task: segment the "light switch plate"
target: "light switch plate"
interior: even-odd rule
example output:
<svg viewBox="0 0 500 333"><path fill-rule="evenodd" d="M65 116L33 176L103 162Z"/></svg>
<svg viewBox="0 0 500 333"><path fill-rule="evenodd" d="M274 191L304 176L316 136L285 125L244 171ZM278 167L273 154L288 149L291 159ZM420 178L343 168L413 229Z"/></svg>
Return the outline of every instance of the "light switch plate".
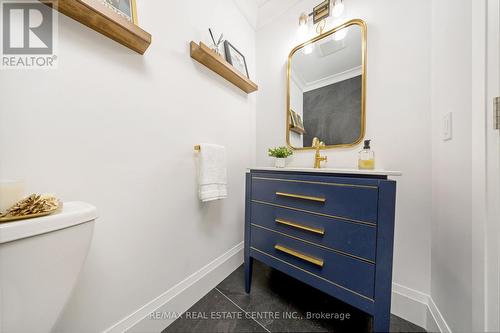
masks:
<svg viewBox="0 0 500 333"><path fill-rule="evenodd" d="M446 141L452 140L453 134L453 127L452 114L453 113L449 112L443 117L443 131L442 136L443 134L443 140Z"/></svg>

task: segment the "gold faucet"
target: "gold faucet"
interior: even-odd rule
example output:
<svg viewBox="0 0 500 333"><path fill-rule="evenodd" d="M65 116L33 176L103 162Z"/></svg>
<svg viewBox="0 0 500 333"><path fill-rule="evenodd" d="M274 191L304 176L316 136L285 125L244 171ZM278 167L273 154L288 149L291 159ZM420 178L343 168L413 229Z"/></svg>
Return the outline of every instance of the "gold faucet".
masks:
<svg viewBox="0 0 500 333"><path fill-rule="evenodd" d="M324 161L326 162L327 160L327 156L321 156L320 151L320 150L325 148L325 143L320 141L317 137L314 137L312 143L312 147L316 149L314 164L314 168L318 169L321 168L321 162Z"/></svg>

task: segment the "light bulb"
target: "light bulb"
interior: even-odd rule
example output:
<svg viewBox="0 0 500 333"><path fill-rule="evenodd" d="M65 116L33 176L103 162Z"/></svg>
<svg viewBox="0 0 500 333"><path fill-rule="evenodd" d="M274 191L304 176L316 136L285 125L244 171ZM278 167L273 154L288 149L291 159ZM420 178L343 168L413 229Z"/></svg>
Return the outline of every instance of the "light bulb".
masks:
<svg viewBox="0 0 500 333"><path fill-rule="evenodd" d="M299 25L298 31L297 32L299 40L303 40L307 35L308 31L308 29L307 25Z"/></svg>
<svg viewBox="0 0 500 333"><path fill-rule="evenodd" d="M344 39L347 36L348 32L348 27L347 27L335 32L334 36L334 40L336 41L340 41Z"/></svg>
<svg viewBox="0 0 500 333"><path fill-rule="evenodd" d="M307 55L311 54L314 50L314 44L312 43L309 44L304 47L304 54Z"/></svg>
<svg viewBox="0 0 500 333"><path fill-rule="evenodd" d="M336 18L341 16L344 10L344 5L342 1L343 0L335 0L334 5L332 11L332 16Z"/></svg>
<svg viewBox="0 0 500 333"><path fill-rule="evenodd" d="M302 40L306 38L307 36L309 28L308 27L308 18L306 14L304 13L302 13L299 19L299 27L297 32L299 40Z"/></svg>

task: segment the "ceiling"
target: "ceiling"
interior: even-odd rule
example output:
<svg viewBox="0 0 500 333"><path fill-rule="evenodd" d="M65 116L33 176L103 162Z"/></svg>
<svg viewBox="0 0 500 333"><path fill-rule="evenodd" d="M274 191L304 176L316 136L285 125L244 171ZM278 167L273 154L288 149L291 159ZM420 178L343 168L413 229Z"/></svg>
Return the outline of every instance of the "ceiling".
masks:
<svg viewBox="0 0 500 333"><path fill-rule="evenodd" d="M256 3L259 8L261 7L268 2L273 1L271 0L255 0Z"/></svg>
<svg viewBox="0 0 500 333"><path fill-rule="evenodd" d="M303 50L299 50L293 55L292 62L292 72L300 80L302 84L306 86L328 78L332 78L336 75L340 75L353 70L360 68L362 60L362 35L361 30L357 25L349 27L347 36L341 41L335 41L333 35L316 42L313 52L309 54L305 54Z"/></svg>
<svg viewBox="0 0 500 333"><path fill-rule="evenodd" d="M253 0L257 8L257 29L258 29L271 22L279 16L280 16L302 0Z"/></svg>
<svg viewBox="0 0 500 333"><path fill-rule="evenodd" d="M234 0L241 12L247 19L254 29L259 29L272 22L292 8L299 4L303 0ZM304 9L301 10L297 9L299 14Z"/></svg>

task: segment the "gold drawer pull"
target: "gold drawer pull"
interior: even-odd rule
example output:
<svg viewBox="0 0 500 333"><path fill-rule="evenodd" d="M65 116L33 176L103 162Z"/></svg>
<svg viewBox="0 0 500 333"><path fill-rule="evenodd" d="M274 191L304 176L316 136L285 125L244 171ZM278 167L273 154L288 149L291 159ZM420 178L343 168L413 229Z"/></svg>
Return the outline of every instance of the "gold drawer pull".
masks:
<svg viewBox="0 0 500 333"><path fill-rule="evenodd" d="M275 219L275 221L276 223L285 225L289 226L306 231L321 235L324 235L325 233L324 229L316 228L304 225L303 225L293 222L281 219Z"/></svg>
<svg viewBox="0 0 500 333"><path fill-rule="evenodd" d="M293 194L281 192L276 192L276 195L279 196L285 197L294 198L312 201L323 203L327 202L325 198L309 196Z"/></svg>
<svg viewBox="0 0 500 333"><path fill-rule="evenodd" d="M324 262L322 259L320 259L306 255L296 251L280 245L275 245L275 249L277 250L285 253L303 260L323 268Z"/></svg>

